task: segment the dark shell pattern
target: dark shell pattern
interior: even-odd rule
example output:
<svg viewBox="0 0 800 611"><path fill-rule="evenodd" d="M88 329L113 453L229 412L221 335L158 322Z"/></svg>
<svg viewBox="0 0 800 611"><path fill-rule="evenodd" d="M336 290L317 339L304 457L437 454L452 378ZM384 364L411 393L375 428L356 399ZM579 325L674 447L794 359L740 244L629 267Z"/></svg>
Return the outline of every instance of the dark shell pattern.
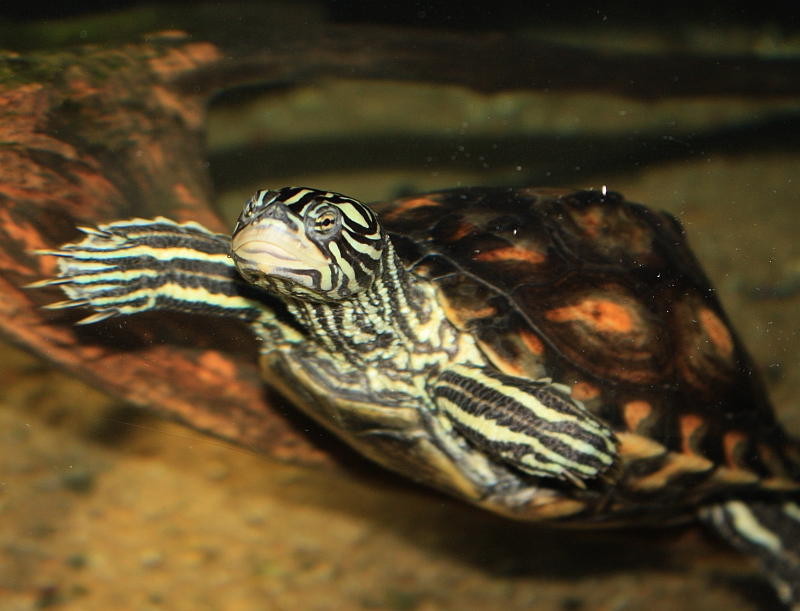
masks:
<svg viewBox="0 0 800 611"><path fill-rule="evenodd" d="M453 324L474 334L487 357L503 372L537 379L548 377L572 387L573 396L612 427L619 438L623 469L608 510L617 516L646 505L684 506L731 492L740 495L749 488L755 494L797 490L797 450L779 429L757 372L725 315L710 283L688 246L680 223L671 215L627 202L617 193L498 189L452 190L375 205L400 255L410 269L433 282Z"/></svg>

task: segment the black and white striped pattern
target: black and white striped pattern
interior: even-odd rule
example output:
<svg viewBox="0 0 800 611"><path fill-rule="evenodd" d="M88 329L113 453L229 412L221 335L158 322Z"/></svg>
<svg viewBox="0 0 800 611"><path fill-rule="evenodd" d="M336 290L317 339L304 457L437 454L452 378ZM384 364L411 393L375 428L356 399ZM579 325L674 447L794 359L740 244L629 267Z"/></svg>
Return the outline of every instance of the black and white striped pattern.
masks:
<svg viewBox="0 0 800 611"><path fill-rule="evenodd" d="M592 478L609 469L616 459L617 451L613 433L565 394L566 390L552 384L511 377L484 367L452 365L442 373L433 386L432 393L435 402L451 419L455 428L479 447L530 474L568 480L580 486L583 480Z"/></svg>
<svg viewBox="0 0 800 611"><path fill-rule="evenodd" d="M613 433L555 386L507 376L487 367L479 354L448 322L429 285L415 284L396 256L375 214L363 204L341 195L302 188L289 188L278 191L261 191L247 203L234 233L233 252L243 276L286 295L288 308L327 351L357 368L371 367L381 371L383 385L415 395L431 375L436 380L423 404L435 405L449 416L456 430L488 454L531 475L560 478L578 485L611 469L618 455ZM322 217L328 225L318 230L316 223ZM315 296L307 300L306 289Z"/></svg>
<svg viewBox="0 0 800 611"><path fill-rule="evenodd" d="M167 310L235 318L251 322L272 320L274 315L269 304L271 297L262 290L247 283L239 276L229 256L230 242L229 236L214 234L195 222L180 224L162 217L151 220L136 219L117 222L94 229L82 229L87 235L82 241L65 245L61 250L43 253L59 256L59 279L43 281L34 286L60 285L71 301L50 304L49 309L89 306L96 312L80 323L97 322L116 315L128 315L151 310Z"/></svg>
<svg viewBox="0 0 800 611"><path fill-rule="evenodd" d="M703 508L699 512L701 519L714 528L721 537L739 551L758 559L764 571L772 582L780 598L787 604L795 603L793 609L800 608L797 602L800 598L800 505L789 499L782 502L778 500L766 501L754 501L734 500Z"/></svg>
<svg viewBox="0 0 800 611"><path fill-rule="evenodd" d="M368 207L353 199L336 193L296 187L288 187L275 191L260 190L246 204L233 233L233 253L238 267L245 277L279 292L291 291L295 287L285 285L285 280L305 288L318 298L333 300L349 298L371 286L378 271L385 242L383 230L376 216ZM311 266L308 260L286 262L284 266L273 264L267 277L259 277L256 271L259 267L255 257L238 244L268 224L275 230L291 234L306 249L314 249L327 260ZM332 224L328 227L317 226L320 219L332 217Z"/></svg>

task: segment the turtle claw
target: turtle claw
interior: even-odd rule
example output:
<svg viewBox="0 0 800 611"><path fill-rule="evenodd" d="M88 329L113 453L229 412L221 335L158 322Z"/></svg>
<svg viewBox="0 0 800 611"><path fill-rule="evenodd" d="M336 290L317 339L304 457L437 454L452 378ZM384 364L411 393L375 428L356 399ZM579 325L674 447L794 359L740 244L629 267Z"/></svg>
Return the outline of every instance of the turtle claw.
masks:
<svg viewBox="0 0 800 611"><path fill-rule="evenodd" d="M72 278L62 277L64 278L46 279L40 280L23 286L23 288L28 289L34 289L45 288L53 286L59 286L73 282Z"/></svg>
<svg viewBox="0 0 800 611"><path fill-rule="evenodd" d="M74 300L69 300L57 302L50 304L42 306L43 309L54 310L69 309L88 306L92 304L89 299L76 299Z"/></svg>
<svg viewBox="0 0 800 611"><path fill-rule="evenodd" d="M73 254L66 250L48 250L43 249L39 250L34 250L28 251L29 253L40 256L54 256L64 258L68 258L73 257Z"/></svg>
<svg viewBox="0 0 800 611"><path fill-rule="evenodd" d="M91 315L75 323L77 325L86 325L100 322L112 317L118 314L118 310L105 310Z"/></svg>
<svg viewBox="0 0 800 611"><path fill-rule="evenodd" d="M94 236L106 239L113 237L113 234L107 231L101 229L82 226L76 228L83 233L92 236Z"/></svg>

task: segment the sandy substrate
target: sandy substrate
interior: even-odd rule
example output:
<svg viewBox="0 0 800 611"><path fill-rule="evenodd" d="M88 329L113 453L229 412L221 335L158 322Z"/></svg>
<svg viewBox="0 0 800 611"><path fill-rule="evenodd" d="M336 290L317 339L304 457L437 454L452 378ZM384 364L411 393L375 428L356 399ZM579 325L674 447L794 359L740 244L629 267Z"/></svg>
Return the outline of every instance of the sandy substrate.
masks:
<svg viewBox="0 0 800 611"><path fill-rule="evenodd" d="M336 478L268 462L244 452L215 444L179 427L118 411L108 399L62 375L42 368L26 356L5 347L6 371L1 416L0 610L5 611L51 607L68 610L148 610L375 609L431 611L441 609L756 609L745 597L761 591L745 562L691 529L619 534L561 533L503 521L416 488ZM115 424L122 420L137 422L135 427Z"/></svg>

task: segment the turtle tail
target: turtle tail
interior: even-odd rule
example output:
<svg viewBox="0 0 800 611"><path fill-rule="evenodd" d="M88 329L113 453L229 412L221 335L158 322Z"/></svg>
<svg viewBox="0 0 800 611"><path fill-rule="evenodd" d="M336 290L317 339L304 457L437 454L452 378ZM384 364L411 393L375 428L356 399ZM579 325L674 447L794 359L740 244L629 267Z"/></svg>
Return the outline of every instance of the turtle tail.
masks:
<svg viewBox="0 0 800 611"><path fill-rule="evenodd" d="M245 282L238 274L229 256L230 240L228 236L213 233L194 222L180 224L161 217L151 220L133 219L81 230L87 235L82 241L67 244L55 251L43 251L38 254L58 256L58 278L33 283L30 289L57 285L67 294L68 300L44 306L50 309L90 307L95 313L79 322L83 324L98 322L110 317L157 310L222 316L252 322L271 319L274 315L269 296L266 292Z"/></svg>
<svg viewBox="0 0 800 611"><path fill-rule="evenodd" d="M752 501L732 500L727 502L701 508L699 515L701 519L712 527L722 538L739 551L756 559L775 588L781 600L795 610L800 610L800 506L793 501Z"/></svg>

